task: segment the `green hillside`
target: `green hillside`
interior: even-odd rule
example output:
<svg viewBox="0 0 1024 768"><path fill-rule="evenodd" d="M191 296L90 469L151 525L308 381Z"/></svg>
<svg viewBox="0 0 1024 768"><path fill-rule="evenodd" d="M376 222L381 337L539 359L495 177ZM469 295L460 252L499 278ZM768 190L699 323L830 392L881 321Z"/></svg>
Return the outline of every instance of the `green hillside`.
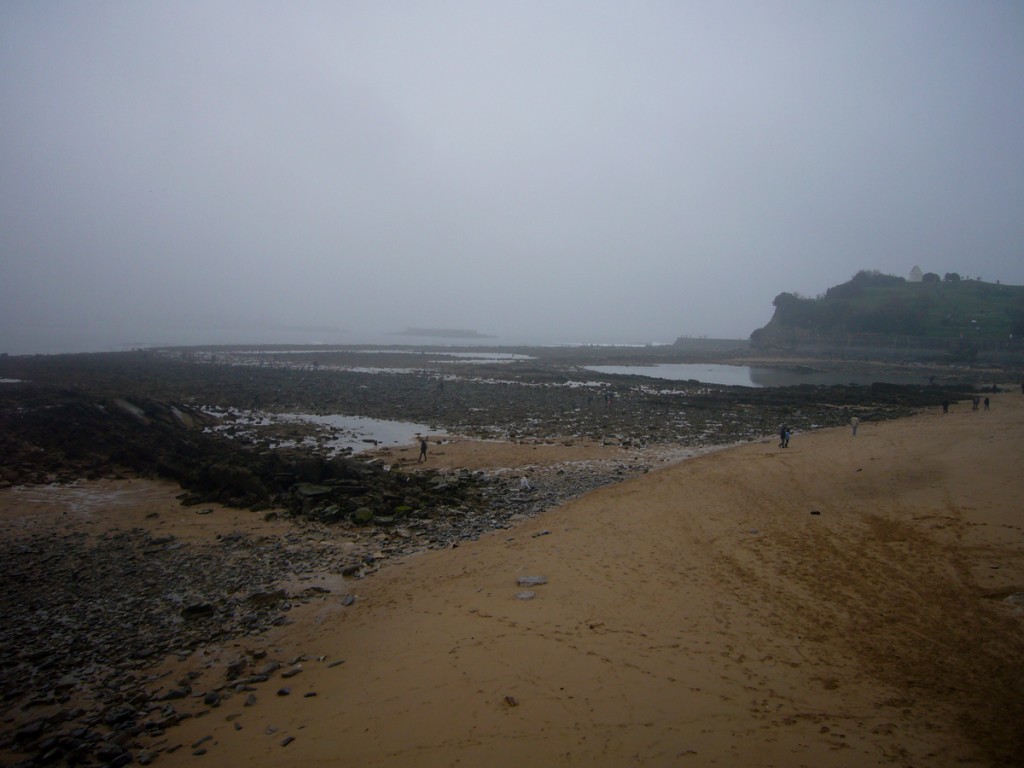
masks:
<svg viewBox="0 0 1024 768"><path fill-rule="evenodd" d="M1024 287L961 279L954 274L942 279L930 273L923 281L913 282L891 275L862 271L846 283L830 288L823 296L811 299L784 292L774 299L775 312L769 324L750 335L754 346L769 347L828 341L849 343L852 338L866 344L896 337L929 341L938 346L991 345L1016 344L1024 335Z"/></svg>

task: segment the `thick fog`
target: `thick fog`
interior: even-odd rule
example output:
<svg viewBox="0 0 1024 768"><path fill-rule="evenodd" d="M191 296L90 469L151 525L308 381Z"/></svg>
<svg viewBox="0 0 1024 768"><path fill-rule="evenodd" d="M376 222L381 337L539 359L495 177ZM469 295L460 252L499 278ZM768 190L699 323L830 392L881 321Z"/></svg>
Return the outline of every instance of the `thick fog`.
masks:
<svg viewBox="0 0 1024 768"><path fill-rule="evenodd" d="M53 352L158 344L247 341L377 342L408 327L474 329L501 342L669 342L681 335L744 338L771 319L773 297L784 290L812 297L868 268L906 276L913 267L1024 285L1024 4L1006 1L692 2L303 2L135 1L87 3L4 0L0 16L0 352Z"/></svg>

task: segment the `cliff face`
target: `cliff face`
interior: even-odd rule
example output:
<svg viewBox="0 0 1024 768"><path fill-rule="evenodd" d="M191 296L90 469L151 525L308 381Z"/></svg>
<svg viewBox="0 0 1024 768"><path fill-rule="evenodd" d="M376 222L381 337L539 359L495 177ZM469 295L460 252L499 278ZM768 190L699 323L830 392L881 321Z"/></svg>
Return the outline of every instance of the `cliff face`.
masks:
<svg viewBox="0 0 1024 768"><path fill-rule="evenodd" d="M893 276L862 272L848 282L829 289L825 295L811 300L784 292L774 299L775 312L769 324L751 334L751 342L757 349L861 357L944 358L969 362L983 355L995 362L1020 360L1024 355L1024 287L955 279L940 280L936 274L931 281L911 282Z"/></svg>

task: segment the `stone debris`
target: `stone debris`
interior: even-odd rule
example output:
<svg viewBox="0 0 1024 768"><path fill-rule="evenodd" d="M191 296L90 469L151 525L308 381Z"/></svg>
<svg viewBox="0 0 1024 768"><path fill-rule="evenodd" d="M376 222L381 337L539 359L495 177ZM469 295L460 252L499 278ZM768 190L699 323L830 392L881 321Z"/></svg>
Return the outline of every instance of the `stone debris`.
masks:
<svg viewBox="0 0 1024 768"><path fill-rule="evenodd" d="M28 763L100 763L109 765L146 764L167 747L152 747L150 742L185 719L212 711L231 695L243 694L246 708L257 705L256 687L275 678L292 678L312 663L304 655L290 659L287 667L258 650L225 659L220 686L196 688L198 672L173 681L156 676L152 668L164 658L203 660L196 651L209 643L256 636L285 619L290 608L298 603L335 597L325 589L293 593L275 586L297 574L335 570L351 555L345 541L325 541L315 530L289 540L235 533L207 543L184 543L135 529L90 537L83 534L35 533L0 543L0 570L9 583L16 579L20 589L0 592L0 609L7 620L0 627L0 650L7 662L0 668L5 722L0 727L0 751L23 756ZM209 744L198 744L192 751L208 750ZM319 661L325 668L343 663Z"/></svg>
<svg viewBox="0 0 1024 768"><path fill-rule="evenodd" d="M536 575L538 576L521 576L517 578L517 585L526 587L531 586L538 586L548 584L548 578L545 576Z"/></svg>

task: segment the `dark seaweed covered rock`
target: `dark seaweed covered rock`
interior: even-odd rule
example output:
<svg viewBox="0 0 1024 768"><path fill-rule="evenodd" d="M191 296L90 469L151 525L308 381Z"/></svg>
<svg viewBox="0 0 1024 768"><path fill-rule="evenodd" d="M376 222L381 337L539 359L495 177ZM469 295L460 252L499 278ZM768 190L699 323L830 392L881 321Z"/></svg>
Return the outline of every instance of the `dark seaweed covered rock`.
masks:
<svg viewBox="0 0 1024 768"><path fill-rule="evenodd" d="M394 516L398 507L415 508L465 503L472 498L477 479L465 474L438 484L432 475L390 473L383 466L352 457L324 457L302 449L262 450L241 445L227 434L203 430L215 420L196 407L135 397L108 399L77 392L46 393L19 387L26 390L22 408L7 408L0 412L0 440L7 482L20 484L125 473L176 480L188 493L182 497L186 504L216 503L259 509L274 506L321 520L342 520L363 506L383 517Z"/></svg>

